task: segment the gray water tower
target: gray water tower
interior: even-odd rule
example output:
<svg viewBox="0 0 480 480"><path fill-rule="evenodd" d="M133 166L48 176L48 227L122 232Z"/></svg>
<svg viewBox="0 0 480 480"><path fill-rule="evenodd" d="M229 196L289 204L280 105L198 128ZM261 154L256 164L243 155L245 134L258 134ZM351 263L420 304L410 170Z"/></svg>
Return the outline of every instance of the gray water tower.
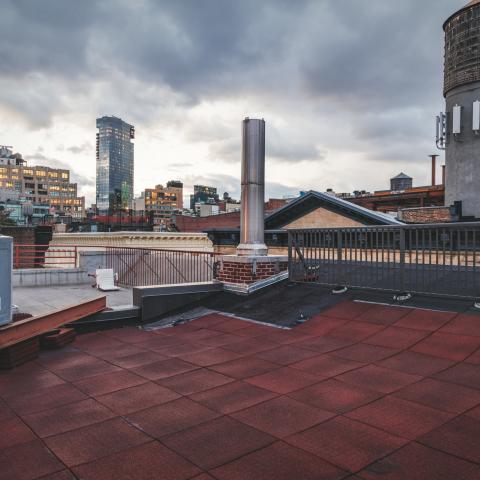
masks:
<svg viewBox="0 0 480 480"><path fill-rule="evenodd" d="M394 177L390 179L390 186L391 191L403 191L412 188L413 183L413 179L409 176L401 172L401 173Z"/></svg>
<svg viewBox="0 0 480 480"><path fill-rule="evenodd" d="M12 262L13 238L0 235L0 326L10 323L12 310Z"/></svg>
<svg viewBox="0 0 480 480"><path fill-rule="evenodd" d="M461 202L462 216L480 219L480 0L473 0L454 14L444 23L445 41L444 90L446 102L446 111L437 118L437 145L446 150L446 183L445 200L446 206L452 206L456 202Z"/></svg>

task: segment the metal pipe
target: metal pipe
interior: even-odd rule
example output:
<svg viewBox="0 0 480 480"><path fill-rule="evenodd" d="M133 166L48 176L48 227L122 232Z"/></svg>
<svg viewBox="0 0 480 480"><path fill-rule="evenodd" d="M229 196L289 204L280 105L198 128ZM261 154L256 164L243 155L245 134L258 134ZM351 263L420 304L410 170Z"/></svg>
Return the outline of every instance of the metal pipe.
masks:
<svg viewBox="0 0 480 480"><path fill-rule="evenodd" d="M442 165L442 185L445 185L446 174L445 170L446 166L444 165Z"/></svg>
<svg viewBox="0 0 480 480"><path fill-rule="evenodd" d="M432 160L432 186L435 186L436 184L436 162L438 155L430 155L430 156Z"/></svg>
<svg viewBox="0 0 480 480"><path fill-rule="evenodd" d="M237 255L244 256L263 256L267 254L267 248L264 242L264 206L265 174L265 120L246 118L242 123L242 154L241 177L241 219L240 242L237 248Z"/></svg>

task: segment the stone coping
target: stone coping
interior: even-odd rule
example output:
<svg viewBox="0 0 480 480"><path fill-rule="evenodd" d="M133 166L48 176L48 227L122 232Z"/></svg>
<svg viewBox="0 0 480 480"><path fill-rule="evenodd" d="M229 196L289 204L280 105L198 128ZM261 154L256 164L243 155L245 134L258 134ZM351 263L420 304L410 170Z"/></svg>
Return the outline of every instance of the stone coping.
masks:
<svg viewBox="0 0 480 480"><path fill-rule="evenodd" d="M288 262L288 256L274 255L276 256L246 256L228 255L224 255L220 257L220 261L224 262L237 263L247 264L256 262L257 263L267 263Z"/></svg>

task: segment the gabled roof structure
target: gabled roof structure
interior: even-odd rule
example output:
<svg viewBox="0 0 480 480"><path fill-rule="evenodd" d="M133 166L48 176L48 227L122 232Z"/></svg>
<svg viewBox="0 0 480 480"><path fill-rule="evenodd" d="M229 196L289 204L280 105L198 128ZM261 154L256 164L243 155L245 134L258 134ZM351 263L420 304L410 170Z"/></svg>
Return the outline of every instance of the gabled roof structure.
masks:
<svg viewBox="0 0 480 480"><path fill-rule="evenodd" d="M404 224L390 215L380 212L370 210L330 194L314 191L309 191L304 195L290 202L283 207L268 215L265 220L265 227L267 230L280 229L295 220L315 210L320 207L322 207L355 220L366 225L402 225Z"/></svg>

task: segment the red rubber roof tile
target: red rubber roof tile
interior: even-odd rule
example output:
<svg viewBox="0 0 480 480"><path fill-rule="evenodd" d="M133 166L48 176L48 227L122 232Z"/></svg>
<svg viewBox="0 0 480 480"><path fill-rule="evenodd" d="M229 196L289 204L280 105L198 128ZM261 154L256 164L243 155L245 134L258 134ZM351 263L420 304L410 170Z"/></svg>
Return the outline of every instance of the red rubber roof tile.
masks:
<svg viewBox="0 0 480 480"><path fill-rule="evenodd" d="M425 376L431 375L445 369L454 364L452 361L411 351L403 351L397 355L378 362L378 365L388 368L401 371L407 373Z"/></svg>
<svg viewBox="0 0 480 480"><path fill-rule="evenodd" d="M282 365L287 365L298 362L307 358L310 358L318 355L318 353L311 350L306 349L291 345L284 345L277 348L256 354L257 357L268 361Z"/></svg>
<svg viewBox="0 0 480 480"><path fill-rule="evenodd" d="M322 377L312 375L308 373L294 370L294 369L288 367L284 367L264 374L246 379L245 382L249 383L276 393L283 394L289 393L300 389L312 384L317 383L323 379Z"/></svg>
<svg viewBox="0 0 480 480"><path fill-rule="evenodd" d="M97 397L96 400L107 407L118 415L126 415L140 410L144 410L154 406L174 400L181 396L172 390L156 384L156 383L149 382L141 385L125 389Z"/></svg>
<svg viewBox="0 0 480 480"><path fill-rule="evenodd" d="M257 429L265 432L275 437L282 438L307 429L332 417L333 413L318 409L297 401L291 398L283 396L262 403L241 411L231 414L232 417Z"/></svg>
<svg viewBox="0 0 480 480"><path fill-rule="evenodd" d="M160 478L164 480L185 480L202 471L194 465L156 441L145 445L141 445L109 456L84 465L73 468L74 473L83 480L147 480Z"/></svg>
<svg viewBox="0 0 480 480"><path fill-rule="evenodd" d="M281 442L277 442L272 445L245 456L226 465L213 470L213 474L220 480L238 480L251 479L274 480L338 480L345 477L345 472L311 454Z"/></svg>
<svg viewBox="0 0 480 480"><path fill-rule="evenodd" d="M271 341L269 337L262 337L250 338L246 339L243 337L241 342L231 343L233 344L226 345L222 348L235 352L239 354L246 355L257 353L264 351L273 349L278 347L278 344Z"/></svg>
<svg viewBox="0 0 480 480"><path fill-rule="evenodd" d="M443 312L428 310L414 309L407 315L399 319L394 325L398 327L410 328L425 331L434 331L440 328L454 318L458 314L454 312Z"/></svg>
<svg viewBox="0 0 480 480"><path fill-rule="evenodd" d="M231 378L211 370L201 369L157 381L160 384L183 395L188 395L220 386L235 381Z"/></svg>
<svg viewBox="0 0 480 480"><path fill-rule="evenodd" d="M269 444L274 442L274 438L267 434L259 431L231 418L225 416L165 438L161 441L168 447L202 468L208 470L226 463Z"/></svg>
<svg viewBox="0 0 480 480"><path fill-rule="evenodd" d="M282 345L291 344L295 344L303 340L309 339L310 335L304 332L287 330L275 329L275 330L260 338L265 340L271 342Z"/></svg>
<svg viewBox="0 0 480 480"><path fill-rule="evenodd" d="M222 332L236 332L245 328L251 327L252 323L242 320L231 318L226 317L225 316L226 320L220 323L216 323L212 326L210 328L217 331Z"/></svg>
<svg viewBox="0 0 480 480"><path fill-rule="evenodd" d="M176 358L169 359L143 365L130 370L138 375L150 380L156 380L169 377L197 369L197 366Z"/></svg>
<svg viewBox="0 0 480 480"><path fill-rule="evenodd" d="M395 396L423 404L435 408L449 412L460 414L480 404L480 391L471 389L458 385L433 379L425 379L420 382L408 386L394 394Z"/></svg>
<svg viewBox="0 0 480 480"><path fill-rule="evenodd" d="M364 340L374 335L385 328L384 326L365 322L352 321L345 324L340 327L330 331L325 335L328 337L336 338L349 341L356 342Z"/></svg>
<svg viewBox="0 0 480 480"><path fill-rule="evenodd" d="M69 471L65 470L60 472L52 474L42 478L41 480L76 480L72 473Z"/></svg>
<svg viewBox="0 0 480 480"><path fill-rule="evenodd" d="M65 468L46 447L41 441L37 440L29 443L14 446L0 450L0 477L3 480L32 480L64 469Z"/></svg>
<svg viewBox="0 0 480 480"><path fill-rule="evenodd" d="M144 432L153 437L158 438L186 429L211 420L218 417L218 413L184 397L171 402L134 413L127 416L128 421Z"/></svg>
<svg viewBox="0 0 480 480"><path fill-rule="evenodd" d="M138 385L148 382L146 379L131 372L122 370L108 374L102 374L72 383L73 385L83 392L91 396L97 396Z"/></svg>
<svg viewBox="0 0 480 480"><path fill-rule="evenodd" d="M129 344L133 344L148 340L152 337L150 333L135 327L125 327L123 328L109 330L102 332L106 336L114 338L118 340L127 342Z"/></svg>
<svg viewBox="0 0 480 480"><path fill-rule="evenodd" d="M226 414L234 412L273 398L277 395L268 390L240 381L236 381L207 391L191 395L192 399L213 410Z"/></svg>
<svg viewBox="0 0 480 480"><path fill-rule="evenodd" d="M106 420L114 416L114 414L104 406L92 399L88 399L78 402L69 404L59 407L32 414L24 415L23 419L34 431L38 435L43 438L79 428Z"/></svg>
<svg viewBox="0 0 480 480"><path fill-rule="evenodd" d="M471 355L465 360L465 362L477 365L480 365L480 349L479 349Z"/></svg>
<svg viewBox="0 0 480 480"><path fill-rule="evenodd" d="M233 479L310 479L467 480L479 478L480 366L480 338L476 316L345 302L291 330L280 330L217 314L209 315L177 327L145 332L130 327L78 336L75 342L62 350L41 353L39 359L8 372L0 372L0 420L3 426L0 441L0 479L72 480L71 470L78 478L100 480L145 479L184 480Z"/></svg>
<svg viewBox="0 0 480 480"><path fill-rule="evenodd" d="M453 455L475 463L480 464L480 421L470 417L460 416L443 425L435 430L425 435L417 441L434 449L440 450Z"/></svg>
<svg viewBox="0 0 480 480"><path fill-rule="evenodd" d="M304 348L310 350L312 350L318 353L329 353L338 350L342 349L353 344L353 342L339 339L326 337L315 336L305 340L297 343L296 346L300 348Z"/></svg>
<svg viewBox="0 0 480 480"><path fill-rule="evenodd" d="M368 388L387 394L399 390L407 385L417 382L423 378L416 375L412 375L374 365L369 365L359 369L345 373L336 377L337 380L353 385L361 386L368 385Z"/></svg>
<svg viewBox="0 0 480 480"><path fill-rule="evenodd" d="M204 350L200 352L182 355L181 354L181 358L194 365L205 367L214 365L226 362L241 357L241 355L231 351L225 349L219 348L209 348L211 349Z"/></svg>
<svg viewBox="0 0 480 480"><path fill-rule="evenodd" d="M142 352L120 357L111 360L111 364L112 363L122 368L133 368L142 366L147 364L157 362L166 359L167 357L158 353L150 351L142 351Z"/></svg>
<svg viewBox="0 0 480 480"><path fill-rule="evenodd" d="M196 343L188 342L170 345L155 350L164 357L176 357L190 353L194 353L209 349L210 347Z"/></svg>
<svg viewBox="0 0 480 480"><path fill-rule="evenodd" d="M338 356L349 360L366 363L371 363L379 361L392 356L399 352L399 350L390 348L371 345L363 343L357 343L357 344L332 352L332 355Z"/></svg>
<svg viewBox="0 0 480 480"><path fill-rule="evenodd" d="M381 394L372 390L348 384L331 379L292 393L287 396L315 407L332 412L339 413L347 412L379 398Z"/></svg>
<svg viewBox="0 0 480 480"><path fill-rule="evenodd" d="M56 368L48 367L60 377L65 380L70 382L90 377L104 373L111 373L120 371L120 368L103 360L98 359L92 356L84 356L83 358L70 362L65 365L59 364Z"/></svg>
<svg viewBox="0 0 480 480"><path fill-rule="evenodd" d="M45 442L48 447L66 466L70 467L86 463L141 444L150 442L152 439L120 418L110 420L47 438Z"/></svg>
<svg viewBox="0 0 480 480"><path fill-rule="evenodd" d="M351 370L357 369L365 365L365 364L348 360L330 355L321 355L319 356L313 357L291 365L290 367L315 375L323 377L333 377Z"/></svg>
<svg viewBox="0 0 480 480"><path fill-rule="evenodd" d="M64 380L58 376L34 364L28 363L23 366L7 372L0 372L0 396L7 398L22 394L29 393L38 389L46 388L50 388L60 384L65 384Z"/></svg>
<svg viewBox="0 0 480 480"><path fill-rule="evenodd" d="M255 357L247 357L245 358L241 358L209 367L211 369L236 379L242 379L262 374L272 370L280 368L280 365Z"/></svg>
<svg viewBox="0 0 480 480"><path fill-rule="evenodd" d="M219 333L218 335L212 336L197 340L198 343L209 347L219 347L244 341L244 337L239 336L232 333Z"/></svg>
<svg viewBox="0 0 480 480"><path fill-rule="evenodd" d="M340 318L350 320L352 320L369 311L375 307L375 305L367 303L350 301L345 301L337 305L322 312L322 315L329 317Z"/></svg>
<svg viewBox="0 0 480 480"><path fill-rule="evenodd" d="M339 328L350 321L346 319L332 318L322 315L313 316L309 321L296 328L297 331L308 334L312 336L321 336L325 335L331 331Z"/></svg>
<svg viewBox="0 0 480 480"><path fill-rule="evenodd" d="M30 428L23 422L19 418L14 416L8 419L4 419L1 425L0 446L0 450L6 448L21 444L30 442L36 439L36 437Z"/></svg>
<svg viewBox="0 0 480 480"><path fill-rule="evenodd" d="M471 388L475 388L480 390L480 365L474 365L466 363L460 363L448 369L434 375L434 378L445 381L465 386Z"/></svg>
<svg viewBox="0 0 480 480"><path fill-rule="evenodd" d="M451 419L454 415L416 403L390 396L388 396L345 414L350 418L354 419L386 431L392 434L413 440L445 423Z"/></svg>
<svg viewBox="0 0 480 480"><path fill-rule="evenodd" d="M11 397L7 397L8 404L20 415L42 411L87 399L87 395L82 392L72 385L73 384L65 383L56 386L34 390L27 395L23 393Z"/></svg>
<svg viewBox="0 0 480 480"><path fill-rule="evenodd" d="M480 337L480 315L460 314L447 324L440 329L441 332L454 334L475 336Z"/></svg>
<svg viewBox="0 0 480 480"><path fill-rule="evenodd" d="M477 480L480 474L480 470L478 466L457 458L429 448L416 443L411 443L405 447L368 467L359 474L363 480L378 480L379 478L387 480L455 480Z"/></svg>
<svg viewBox="0 0 480 480"><path fill-rule="evenodd" d="M390 325L396 322L410 313L413 310L410 308L399 307L395 307L380 305L375 305L357 318L360 321L373 323L383 325Z"/></svg>
<svg viewBox="0 0 480 480"><path fill-rule="evenodd" d="M365 467L377 459L385 456L406 444L407 440L344 417L337 417L303 432L287 438L288 443L314 454L323 459L347 471L355 472Z"/></svg>
<svg viewBox="0 0 480 480"><path fill-rule="evenodd" d="M364 341L364 343L385 347L401 349L405 349L410 347L424 338L429 334L425 332L417 330L391 326L381 331Z"/></svg>
<svg viewBox="0 0 480 480"><path fill-rule="evenodd" d="M468 357L480 347L480 337L472 337L460 335L456 335L436 332L411 348L414 351L454 361L462 361Z"/></svg>

